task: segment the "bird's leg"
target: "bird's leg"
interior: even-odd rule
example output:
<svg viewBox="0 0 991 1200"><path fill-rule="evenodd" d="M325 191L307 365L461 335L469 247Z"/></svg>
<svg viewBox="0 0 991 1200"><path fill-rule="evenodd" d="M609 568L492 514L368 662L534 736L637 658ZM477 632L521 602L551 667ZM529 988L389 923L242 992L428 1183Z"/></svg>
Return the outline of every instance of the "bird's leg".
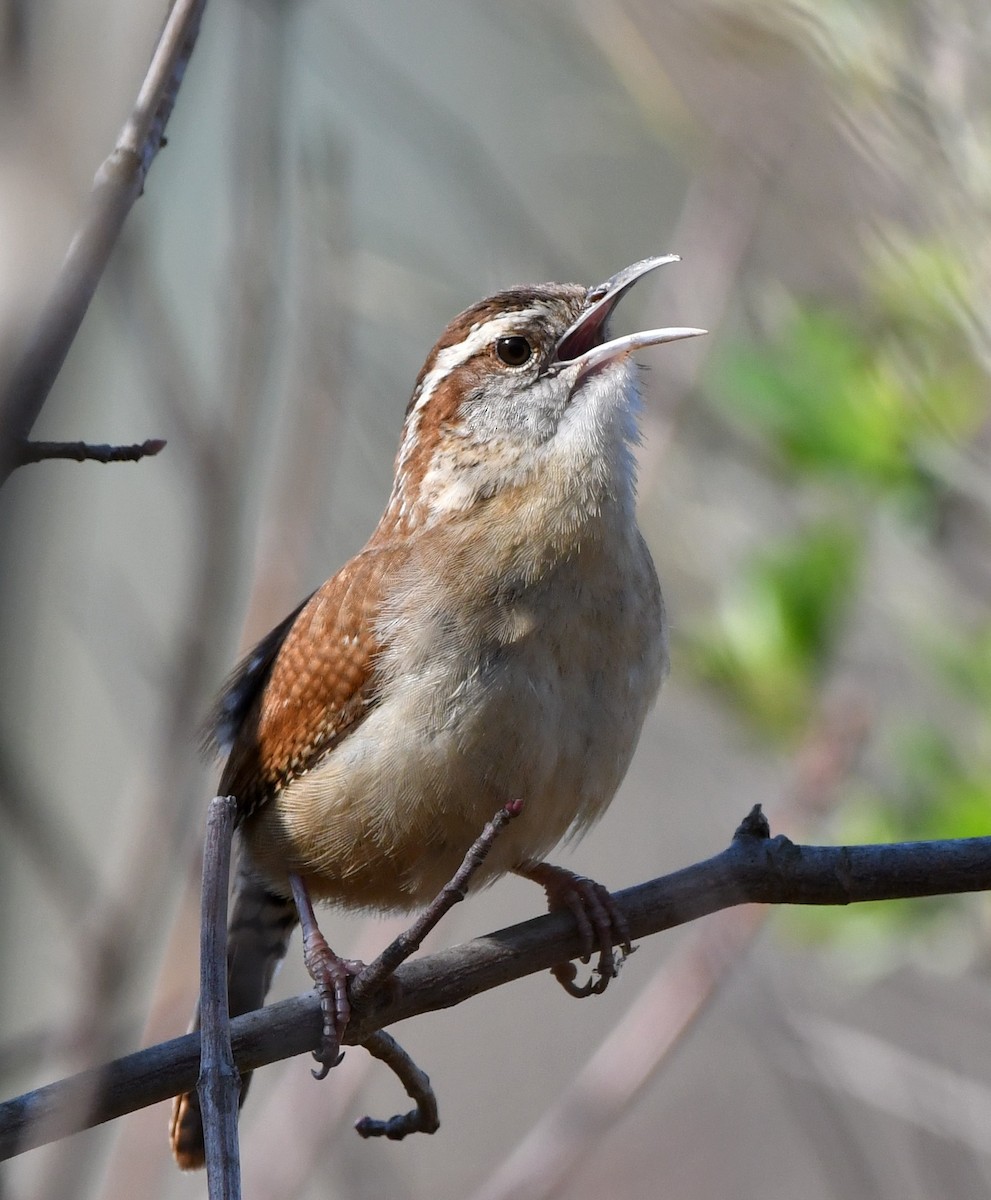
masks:
<svg viewBox="0 0 991 1200"><path fill-rule="evenodd" d="M588 963L594 951L599 950L595 974L582 986L574 982L577 972L573 963L561 963L551 969L554 976L570 995L579 998L604 992L611 978L615 977L622 962L633 950L626 920L609 891L602 885L588 878L545 862L515 868L516 873L541 885L547 896L549 911L569 911L575 919L583 945L582 963ZM613 949L616 944L620 950L618 961Z"/></svg>
<svg viewBox="0 0 991 1200"><path fill-rule="evenodd" d="M351 1007L348 992L348 981L365 969L361 961L344 959L332 950L318 927L312 902L305 881L297 873L289 873L289 881L299 917L303 940L304 963L319 992L324 1020L322 1046L313 1055L321 1065L320 1070L312 1072L315 1078L322 1079L344 1058L339 1046L351 1016Z"/></svg>

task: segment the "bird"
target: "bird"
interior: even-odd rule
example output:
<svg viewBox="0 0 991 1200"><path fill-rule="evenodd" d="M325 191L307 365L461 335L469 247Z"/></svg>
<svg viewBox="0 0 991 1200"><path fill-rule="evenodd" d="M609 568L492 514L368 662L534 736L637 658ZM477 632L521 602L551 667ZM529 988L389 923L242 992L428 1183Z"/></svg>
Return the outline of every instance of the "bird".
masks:
<svg viewBox="0 0 991 1200"><path fill-rule="evenodd" d="M259 642L231 674L208 721L208 740L226 759L218 792L236 799L237 857L229 926L228 985L231 1016L260 1008L297 922L303 926L304 959L322 994L329 1045L321 1061L332 1066L348 1015L347 980L356 966L332 952L315 921L316 902L355 910L410 911L429 902L453 874L484 824L501 805L522 801L521 813L498 838L472 884L483 886L510 872L543 885L551 908L573 911L590 954L598 948L598 977L579 987L569 963L554 972L574 996L602 990L616 970L612 945L630 946L624 923L604 886L544 861L555 844L582 835L602 815L621 783L668 666L665 610L653 560L637 524L635 448L639 440L640 378L635 351L707 332L696 328L653 329L610 339L607 325L618 302L642 277L679 257L665 254L636 262L597 286L549 283L511 287L473 304L449 323L423 364L407 406L389 501L366 546ZM186 1170L203 1164L203 1124L194 1092L176 1098L170 1128L173 1157Z"/></svg>

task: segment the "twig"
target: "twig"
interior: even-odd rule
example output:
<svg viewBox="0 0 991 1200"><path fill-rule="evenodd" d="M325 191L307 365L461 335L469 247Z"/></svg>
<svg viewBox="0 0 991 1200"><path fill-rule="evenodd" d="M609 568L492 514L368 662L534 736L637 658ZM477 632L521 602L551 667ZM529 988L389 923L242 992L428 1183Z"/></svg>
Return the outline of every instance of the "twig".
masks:
<svg viewBox="0 0 991 1200"><path fill-rule="evenodd" d="M510 821L521 813L523 806L522 801L512 801L498 811L469 849L460 867L431 903L417 918L409 928L396 937L376 959L365 967L352 983L350 991L352 1002L357 1005L370 996L419 948L423 941L452 907L466 898L468 883L484 861L500 833Z"/></svg>
<svg viewBox="0 0 991 1200"><path fill-rule="evenodd" d="M226 277L225 327L220 337L225 363L219 407L193 402L186 411L201 421L199 438L186 445L198 517L194 558L189 569L188 601L179 618L165 664L171 672L166 702L153 723L156 735L145 755L148 765L139 809L141 816L119 892L127 897L142 893L145 902L136 908L121 974L107 1003L97 1012L114 1011L128 993L130 977L147 974L148 923L158 923L165 894L182 885L173 867L191 857L199 829L203 774L188 753L195 718L229 658L231 633L236 623L234 600L242 596L247 546L255 541L254 523L265 520L244 503L245 489L255 477L277 353L286 281L277 279L275 269L284 221L285 143L280 137L286 95L284 35L291 5L274 5L265 9L270 20L259 21L251 5L238 5L231 54L239 66L230 102L232 121L226 142L234 146ZM113 1165L107 1195L142 1195L119 1157ZM66 1175L76 1167L81 1151L67 1143ZM147 1194L158 1187L151 1170L143 1171ZM68 1185L50 1190L50 1196L67 1195ZM93 1026L101 1020L95 1013L87 1017ZM71 1187L78 1192L83 1188L73 1176ZM171 989L175 981L163 978L163 987ZM198 432L186 422L179 431Z"/></svg>
<svg viewBox="0 0 991 1200"><path fill-rule="evenodd" d="M615 894L616 903L626 917L632 938L642 938L686 923L708 913L744 903L838 905L859 902L991 890L991 837L845 847L796 845L784 837L766 838L744 834L714 858ZM395 973L399 988L369 998L366 1009L355 1014L343 1041L360 1045L376 1030L419 1014L449 1007L504 983L551 968L553 964L582 953L572 916L556 912L405 964ZM74 1098L98 1085L98 1098L84 1114L73 1114L60 1124L60 1133L88 1128L193 1087L199 1062L199 1034L188 1034L0 1104L0 1160L45 1142L46 1116L71 1110ZM231 1028L235 1061L242 1072L294 1055L310 1052L321 1042L322 1022L319 998L311 992L235 1019Z"/></svg>
<svg viewBox="0 0 991 1200"><path fill-rule="evenodd" d="M126 445L92 444L80 441L74 442L56 442L28 441L22 442L12 452L18 466L55 459L71 460L79 462L92 461L104 463L135 462L147 457L157 455L167 444L164 439L148 439L142 443Z"/></svg>
<svg viewBox="0 0 991 1200"><path fill-rule="evenodd" d="M457 871L412 925L397 936L375 960L361 971L351 986L351 1001L356 1004L374 994L421 945L423 941L452 907L465 899L471 879L481 866L499 835L508 823L522 812L523 802L516 799L498 811L469 849ZM383 1120L364 1117L354 1126L362 1138L383 1137L399 1141L413 1132L435 1133L439 1126L437 1102L428 1077L391 1036L380 1029L361 1043L368 1052L395 1072L417 1107L412 1111Z"/></svg>
<svg viewBox="0 0 991 1200"><path fill-rule="evenodd" d="M413 1132L435 1133L440 1126L437 1103L429 1078L415 1063L405 1050L385 1030L379 1030L366 1039L363 1045L369 1053L387 1065L398 1076L410 1098L414 1100L416 1108L404 1114L398 1114L385 1121L365 1116L355 1123L355 1129L362 1138L385 1137L391 1140L401 1140Z"/></svg>
<svg viewBox="0 0 991 1200"><path fill-rule="evenodd" d="M206 0L175 0L164 26L132 112L122 130L116 146L97 172L87 211L71 243L52 292L40 316L34 335L7 378L0 399L0 426L4 436L0 451L0 486L8 478L39 415L77 333L129 211L142 192L149 167L164 142L163 134L195 43Z"/></svg>
<svg viewBox="0 0 991 1200"><path fill-rule="evenodd" d="M236 798L218 796L210 803L204 852L202 900L200 984L201 1058L197 1089L203 1121L209 1200L241 1200L237 1117L240 1081L231 1046L227 978L227 914L231 842L236 811Z"/></svg>

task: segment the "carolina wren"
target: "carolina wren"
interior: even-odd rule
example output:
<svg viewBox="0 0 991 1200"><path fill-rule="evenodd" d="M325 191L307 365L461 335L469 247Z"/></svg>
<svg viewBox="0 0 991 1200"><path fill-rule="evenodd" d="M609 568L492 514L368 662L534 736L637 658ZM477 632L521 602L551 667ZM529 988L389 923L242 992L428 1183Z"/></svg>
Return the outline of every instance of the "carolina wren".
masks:
<svg viewBox="0 0 991 1200"><path fill-rule="evenodd" d="M230 678L211 718L210 739L228 755L219 790L239 801L239 860L230 927L229 985L232 1016L260 1006L299 917L311 951L313 899L365 909L404 910L426 903L442 888L493 811L512 799L525 802L475 877L482 884L514 871L544 884L552 905L573 907L599 954L600 983L580 990L558 976L576 995L603 988L613 970L612 943L627 940L603 889L541 861L563 837L581 835L602 815L624 776L666 668L666 625L658 579L634 515L638 380L630 355L640 348L704 333L690 328L651 330L607 341L606 322L619 299L646 273L676 258L672 255L637 262L597 287L551 284L513 288L478 302L453 320L425 361L407 409L390 500L366 547L255 647ZM202 1163L202 1129L194 1095L177 1099L171 1130L174 1155L183 1168ZM327 968L342 965L322 944L317 976Z"/></svg>

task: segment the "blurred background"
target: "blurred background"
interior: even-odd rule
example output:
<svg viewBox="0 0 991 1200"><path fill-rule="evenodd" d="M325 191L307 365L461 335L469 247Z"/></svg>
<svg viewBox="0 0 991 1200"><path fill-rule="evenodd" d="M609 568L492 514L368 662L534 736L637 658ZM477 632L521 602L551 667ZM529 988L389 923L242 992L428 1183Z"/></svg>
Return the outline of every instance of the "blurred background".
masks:
<svg viewBox="0 0 991 1200"><path fill-rule="evenodd" d="M167 139L34 435L124 443L167 437L164 453L134 466L49 462L21 468L4 488L0 758L0 1077L5 1097L184 1030L196 990L198 851L216 772L197 757L196 728L234 658L363 544L386 501L405 402L423 358L450 317L484 294L519 281L597 281L650 253L682 254L623 302L613 328L701 324L710 337L647 352L640 519L664 583L674 632L672 672L621 794L599 827L556 860L622 888L721 851L751 804L764 803L776 832L824 842L978 835L991 831L991 425L991 10L977 0L593 0L501 1L211 0ZM740 910L646 941L606 996L577 1005L543 975L394 1030L436 1084L443 1128L400 1145L359 1142L349 1124L406 1107L395 1080L358 1049L320 1086L300 1059L258 1073L241 1124L247 1197L624 1197L873 1200L986 1196L991 1188L991 913L986 896L817 911ZM129 112L164 13L161 0L5 0L0 6L0 362L24 339L71 236L93 176ZM7 1164L0 1197L202 1197L206 1179L177 1174L167 1149L164 1105ZM450 945L541 912L538 889L510 879L454 911L435 936ZM332 916L324 924L339 951L371 956L395 923ZM309 987L295 946L275 994Z"/></svg>

